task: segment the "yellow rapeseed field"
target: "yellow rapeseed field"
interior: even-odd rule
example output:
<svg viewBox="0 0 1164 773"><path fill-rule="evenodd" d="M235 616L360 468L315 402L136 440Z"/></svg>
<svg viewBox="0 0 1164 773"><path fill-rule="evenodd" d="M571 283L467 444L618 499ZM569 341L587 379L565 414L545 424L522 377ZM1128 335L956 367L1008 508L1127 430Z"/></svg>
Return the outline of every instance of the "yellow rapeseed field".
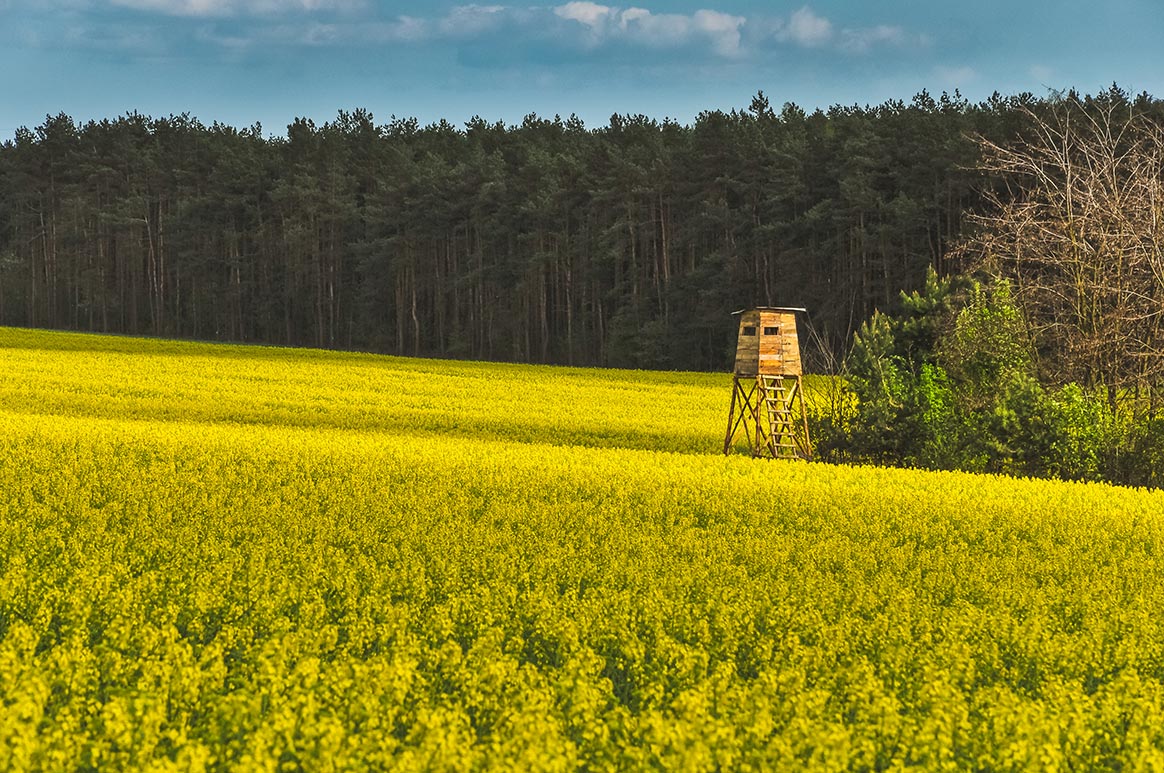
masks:
<svg viewBox="0 0 1164 773"><path fill-rule="evenodd" d="M397 359L353 354L205 345L0 329L0 770L894 770L1164 770L1164 493L1092 485L721 457L731 376L626 372Z"/></svg>

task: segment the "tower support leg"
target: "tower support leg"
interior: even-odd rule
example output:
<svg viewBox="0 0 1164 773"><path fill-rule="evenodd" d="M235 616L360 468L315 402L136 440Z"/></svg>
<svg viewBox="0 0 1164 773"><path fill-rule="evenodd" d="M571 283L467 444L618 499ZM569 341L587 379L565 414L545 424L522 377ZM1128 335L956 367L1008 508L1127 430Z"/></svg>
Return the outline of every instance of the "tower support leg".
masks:
<svg viewBox="0 0 1164 773"><path fill-rule="evenodd" d="M753 438L753 424L756 419L759 400L756 383L749 379L742 379L738 376L733 376L733 393L724 445L724 455L731 453L733 441L738 433L742 430L750 449L754 449L759 441L758 436ZM750 384L750 389L745 388L745 383Z"/></svg>
<svg viewBox="0 0 1164 773"><path fill-rule="evenodd" d="M800 376L757 375L753 378L734 375L732 396L724 445L724 455L731 453L734 439L742 428L752 457L769 456L773 458L811 458L813 452L809 437L806 406L803 394L803 384Z"/></svg>
<svg viewBox="0 0 1164 773"><path fill-rule="evenodd" d="M726 433L723 450L724 454L729 455L731 448L731 443L734 435L735 425L735 418L737 402L737 398L740 390L739 388L738 377L733 377L733 386L731 403L729 409L729 413Z"/></svg>

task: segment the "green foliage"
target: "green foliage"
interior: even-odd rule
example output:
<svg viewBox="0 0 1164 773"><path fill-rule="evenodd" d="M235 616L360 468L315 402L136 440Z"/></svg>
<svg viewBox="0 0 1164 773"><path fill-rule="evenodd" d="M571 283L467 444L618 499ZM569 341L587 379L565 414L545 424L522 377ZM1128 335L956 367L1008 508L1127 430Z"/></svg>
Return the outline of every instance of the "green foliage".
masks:
<svg viewBox="0 0 1164 773"><path fill-rule="evenodd" d="M857 399L857 412L850 425L852 437L847 446L862 454L884 459L900 452L902 419L906 414L911 398L907 362L898 355L893 321L885 314L875 313L873 317L862 325L855 337L848 362L848 382Z"/></svg>
<svg viewBox="0 0 1164 773"><path fill-rule="evenodd" d="M1034 476L1053 474L1052 467L1056 462L1053 456L1054 444L1060 430L1045 390L1034 378L1022 373L1014 373L1003 379L995 380L987 397L972 382L962 394L961 416L963 421L962 446L952 466L970 470Z"/></svg>
<svg viewBox="0 0 1164 773"><path fill-rule="evenodd" d="M817 425L826 458L863 459L937 469L953 469L1087 480L1151 481L1152 432L1138 430L1129 442L1127 425L1113 411L1105 393L1071 384L1051 390L1037 382L1025 326L1005 280L989 285L951 279L939 280L931 274L924 291L902 296L901 309L896 315L876 314L860 329L847 362L848 382L857 404L845 422L822 420ZM1121 453L1130 441L1133 451Z"/></svg>
<svg viewBox="0 0 1164 773"><path fill-rule="evenodd" d="M1157 416L1143 420L1132 427L1126 449L1119 459L1118 464L1120 479L1134 485L1164 488L1164 417Z"/></svg>
<svg viewBox="0 0 1164 773"><path fill-rule="evenodd" d="M900 311L894 316L894 342L899 354L911 362L923 362L931 359L938 346L939 338L944 334L950 320L956 313L959 293L964 292L965 280L958 276L940 277L932 266L927 266L923 288L909 293L902 292L899 298Z"/></svg>
<svg viewBox="0 0 1164 773"><path fill-rule="evenodd" d="M846 365L848 382L857 400L855 415L847 426L848 437L842 446L851 456L931 467L943 467L952 447L958 444L954 399L951 383L945 370L934 361L933 349L953 309L954 279L940 279L931 268L923 290L901 295L901 312L893 316L878 312L857 331Z"/></svg>
<svg viewBox="0 0 1164 773"><path fill-rule="evenodd" d="M1052 449L1052 456L1058 461L1051 473L1063 478L1083 480L1095 480L1107 477L1124 482L1135 482L1121 475L1113 465L1122 445L1126 443L1129 429L1113 410L1106 392L1097 390L1090 393L1075 384L1069 384L1051 395L1052 415L1058 430Z"/></svg>
<svg viewBox="0 0 1164 773"><path fill-rule="evenodd" d="M956 453L961 441L957 397L948 374L938 365L926 363L921 365L913 391L915 424L919 436L912 454L907 450L907 462L930 468L940 467Z"/></svg>
<svg viewBox="0 0 1164 773"><path fill-rule="evenodd" d="M988 405L992 394L1016 379L1033 373L1033 364L1025 325L1011 295L1009 283L1003 280L986 287L976 283L970 288L969 296L955 316L952 328L935 338L931 349L956 383L962 386L982 405Z"/></svg>

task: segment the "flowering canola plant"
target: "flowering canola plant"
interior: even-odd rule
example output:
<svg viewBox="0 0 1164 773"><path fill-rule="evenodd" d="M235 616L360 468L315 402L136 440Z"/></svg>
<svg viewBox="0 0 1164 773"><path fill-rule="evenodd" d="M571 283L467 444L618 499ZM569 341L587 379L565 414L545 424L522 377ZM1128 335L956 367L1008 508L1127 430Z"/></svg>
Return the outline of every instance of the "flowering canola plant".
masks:
<svg viewBox="0 0 1164 773"><path fill-rule="evenodd" d="M616 770L1161 769L1164 757L1164 494L1094 485L720 457L731 377L422 361L336 353L188 344L0 329L0 768L167 770Z"/></svg>

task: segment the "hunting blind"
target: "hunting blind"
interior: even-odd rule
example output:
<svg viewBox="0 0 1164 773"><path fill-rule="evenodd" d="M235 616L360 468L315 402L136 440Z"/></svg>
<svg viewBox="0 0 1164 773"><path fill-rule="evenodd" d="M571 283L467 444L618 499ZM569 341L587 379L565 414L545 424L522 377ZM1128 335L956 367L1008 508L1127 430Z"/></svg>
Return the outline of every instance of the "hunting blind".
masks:
<svg viewBox="0 0 1164 773"><path fill-rule="evenodd" d="M795 314L806 309L779 307L759 307L734 313L740 316L733 380L733 391L724 450L725 455L730 453L736 436L742 431L754 456L770 456L774 458L810 458L812 451L808 436L807 415L803 397L801 361Z"/></svg>

